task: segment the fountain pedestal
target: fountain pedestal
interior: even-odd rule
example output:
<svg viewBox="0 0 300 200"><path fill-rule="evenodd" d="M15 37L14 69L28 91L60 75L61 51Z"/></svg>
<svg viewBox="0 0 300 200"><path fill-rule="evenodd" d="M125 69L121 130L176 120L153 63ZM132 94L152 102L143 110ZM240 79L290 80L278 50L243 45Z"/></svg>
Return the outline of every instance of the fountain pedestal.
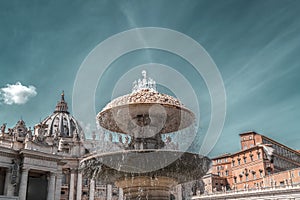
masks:
<svg viewBox="0 0 300 200"><path fill-rule="evenodd" d="M177 183L175 179L166 177L155 177L139 176L141 177L124 178L126 179L119 180L115 182L115 185L123 189L123 195L124 199L128 200L137 199L142 199L163 200L169 200L170 198L170 191L173 186L177 185Z"/></svg>

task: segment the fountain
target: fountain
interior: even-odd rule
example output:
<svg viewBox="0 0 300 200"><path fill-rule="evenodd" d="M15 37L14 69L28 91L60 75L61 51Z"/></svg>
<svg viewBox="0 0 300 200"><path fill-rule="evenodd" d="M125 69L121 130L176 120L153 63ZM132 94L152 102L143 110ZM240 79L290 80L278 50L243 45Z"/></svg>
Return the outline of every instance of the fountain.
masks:
<svg viewBox="0 0 300 200"><path fill-rule="evenodd" d="M119 97L107 104L97 116L98 123L102 128L120 135L119 140L121 144L121 150L109 152L96 152L88 156L81 161L81 167L85 175L91 178L99 180L103 183L108 184L113 184L123 189L124 199L128 200L137 199L153 199L166 200L170 198L170 189L178 184L199 179L209 170L210 161L207 157L197 154L181 151L175 148L166 148L170 142L172 135L181 130L189 130L188 128L194 125L195 121L195 116L190 110L183 106L181 102L175 98L171 96L157 92L155 81L147 77L146 71L142 71L143 78L133 83L133 89L131 94ZM162 136L167 134L167 141L163 141ZM122 138L125 136L126 143L122 143Z"/></svg>

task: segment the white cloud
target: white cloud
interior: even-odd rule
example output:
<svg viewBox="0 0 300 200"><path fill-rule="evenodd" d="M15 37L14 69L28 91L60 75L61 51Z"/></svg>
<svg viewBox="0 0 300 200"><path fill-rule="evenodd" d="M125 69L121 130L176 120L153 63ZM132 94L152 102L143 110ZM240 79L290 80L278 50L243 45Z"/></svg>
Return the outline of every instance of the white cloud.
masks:
<svg viewBox="0 0 300 200"><path fill-rule="evenodd" d="M35 96L37 95L36 88L33 86L32 85L28 86L29 87L23 85L19 82L15 83L17 84L7 84L6 87L1 88L0 91L0 96L1 102L2 102L9 105L16 104L25 104L30 98Z"/></svg>

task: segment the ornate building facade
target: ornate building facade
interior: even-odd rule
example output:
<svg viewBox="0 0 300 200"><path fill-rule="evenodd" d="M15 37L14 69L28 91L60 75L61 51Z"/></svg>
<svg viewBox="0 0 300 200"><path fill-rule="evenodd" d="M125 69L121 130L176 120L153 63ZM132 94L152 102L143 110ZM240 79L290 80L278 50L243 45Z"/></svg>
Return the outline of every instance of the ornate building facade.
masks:
<svg viewBox="0 0 300 200"><path fill-rule="evenodd" d="M255 132L240 133L241 150L235 153L231 154L228 153L212 159L213 163L210 173L203 177L204 187L204 192L202 195L198 194L198 196L193 199L239 199L243 197L254 198L262 197L267 198L271 194L276 194L275 189L281 189L278 197L283 194L288 195L283 198L300 196L300 155L299 151L294 150L272 139Z"/></svg>
<svg viewBox="0 0 300 200"><path fill-rule="evenodd" d="M0 195L5 196L4 199L16 197L20 200L76 200L87 199L91 200L110 199L118 199L119 194L119 190L111 185L99 185L97 181L85 179L79 169L79 164L82 157L89 152L86 146L92 145L93 140L86 140L85 136L82 129L76 120L68 111L68 106L64 98L64 94L62 94L61 99L58 103L53 113L35 126L34 129L28 128L23 120L19 120L13 128L6 129L6 124L2 124L0 139Z"/></svg>

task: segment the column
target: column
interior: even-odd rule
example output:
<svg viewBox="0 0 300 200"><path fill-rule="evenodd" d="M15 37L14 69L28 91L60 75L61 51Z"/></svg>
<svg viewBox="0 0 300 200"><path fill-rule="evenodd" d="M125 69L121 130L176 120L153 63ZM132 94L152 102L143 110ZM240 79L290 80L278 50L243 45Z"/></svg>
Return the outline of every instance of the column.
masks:
<svg viewBox="0 0 300 200"><path fill-rule="evenodd" d="M57 171L56 179L55 194L55 200L60 200L61 194L62 177L62 173L60 170L58 173Z"/></svg>
<svg viewBox="0 0 300 200"><path fill-rule="evenodd" d="M89 198L89 200L94 200L95 188L95 183L94 179L91 179L90 182Z"/></svg>
<svg viewBox="0 0 300 200"><path fill-rule="evenodd" d="M11 183L11 175L12 177L11 169L7 168L6 172L5 181L4 195L9 196L14 196L14 187Z"/></svg>
<svg viewBox="0 0 300 200"><path fill-rule="evenodd" d="M177 198L175 199L182 200L182 185L180 184L176 186L177 196Z"/></svg>
<svg viewBox="0 0 300 200"><path fill-rule="evenodd" d="M121 188L119 188L119 196L118 200L123 200L123 189Z"/></svg>
<svg viewBox="0 0 300 200"><path fill-rule="evenodd" d="M73 200L74 196L74 174L75 176L74 172L75 174L74 170L71 170L70 180L69 191L69 200Z"/></svg>
<svg viewBox="0 0 300 200"><path fill-rule="evenodd" d="M107 187L107 200L112 200L112 185L108 184Z"/></svg>
<svg viewBox="0 0 300 200"><path fill-rule="evenodd" d="M82 192L82 174L79 170L78 172L77 185L77 198L75 199L80 200L81 200Z"/></svg>
<svg viewBox="0 0 300 200"><path fill-rule="evenodd" d="M55 174L51 172L50 172L48 180L49 181L48 184L48 189L47 200L54 200L55 188Z"/></svg>
<svg viewBox="0 0 300 200"><path fill-rule="evenodd" d="M25 168L23 168L21 174L21 178L19 192L19 200L26 200L27 189L28 175L29 169Z"/></svg>

